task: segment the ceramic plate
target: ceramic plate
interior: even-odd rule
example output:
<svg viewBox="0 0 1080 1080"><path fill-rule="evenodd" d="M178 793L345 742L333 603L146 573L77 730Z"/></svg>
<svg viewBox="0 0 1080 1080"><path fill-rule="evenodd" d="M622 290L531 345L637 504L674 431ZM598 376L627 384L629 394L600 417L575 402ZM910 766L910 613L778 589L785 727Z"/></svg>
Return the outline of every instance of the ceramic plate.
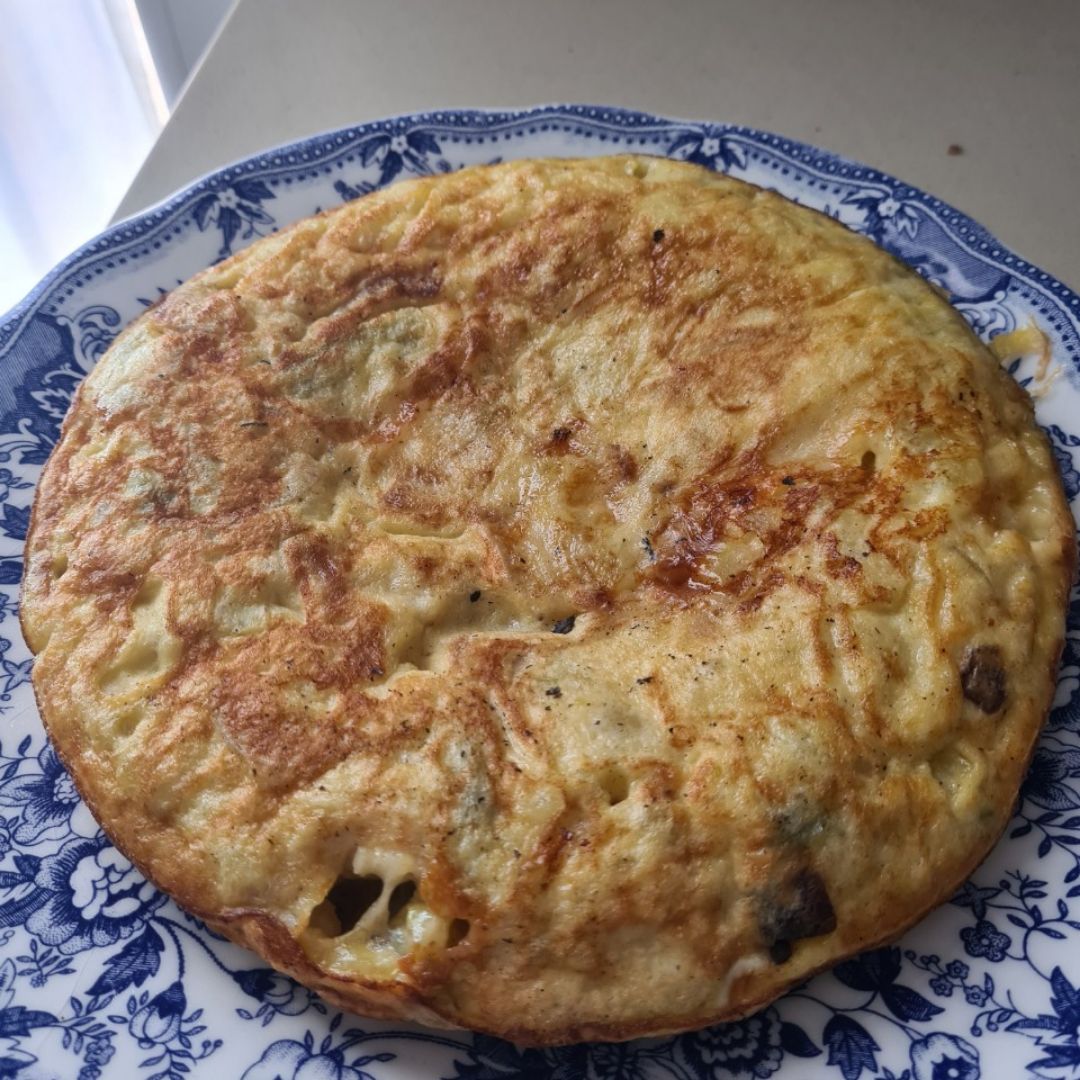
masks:
<svg viewBox="0 0 1080 1080"><path fill-rule="evenodd" d="M763 132L720 124L679 121L601 107L556 106L517 112L434 111L333 132L260 154L210 175L168 201L104 233L59 266L0 323L0 835L0 1077L147 1080L274 1080L397 1080L414 1077L480 1080L746 1077L785 1080L960 1080L1077 1075L1080 1070L1080 602L1076 594L1056 701L1011 826L991 857L953 899L893 946L844 963L746 1021L659 1041L524 1051L487 1037L378 1023L341 1014L188 917L149 885L105 842L44 738L29 686L30 659L16 623L21 557L34 486L77 384L125 323L189 275L279 227L405 176L524 156L604 154L632 150L687 159L779 191L866 234L944 288L984 340L1035 323L1048 337L1053 358L1009 357L1009 371L1036 396L1037 415L1051 437L1074 509L1080 501L1080 296L1002 247L990 234L952 207L892 177L820 150Z"/></svg>

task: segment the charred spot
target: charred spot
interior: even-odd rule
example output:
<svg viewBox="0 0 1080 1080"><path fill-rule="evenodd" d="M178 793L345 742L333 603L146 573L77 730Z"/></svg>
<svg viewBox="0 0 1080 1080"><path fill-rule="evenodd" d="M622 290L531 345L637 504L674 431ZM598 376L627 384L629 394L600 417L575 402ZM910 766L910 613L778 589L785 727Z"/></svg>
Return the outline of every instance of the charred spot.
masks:
<svg viewBox="0 0 1080 1080"><path fill-rule="evenodd" d="M614 460L614 470L617 482L624 483L629 483L638 479L639 473L638 463L631 453L626 448L616 445L612 449Z"/></svg>
<svg viewBox="0 0 1080 1080"><path fill-rule="evenodd" d="M641 544L643 549L650 562L655 561L655 552L648 536L642 537Z"/></svg>
<svg viewBox="0 0 1080 1080"><path fill-rule="evenodd" d="M635 681L637 685L645 685L650 684L653 680L654 676L651 675L647 676L638 677Z"/></svg>
<svg viewBox="0 0 1080 1080"><path fill-rule="evenodd" d="M414 568L419 576L430 579L440 567L440 563L437 559L427 556L422 556L414 559Z"/></svg>
<svg viewBox="0 0 1080 1080"><path fill-rule="evenodd" d="M457 384L467 368L481 353L485 344L484 335L474 326L470 325L452 340L428 357L413 375L409 384L405 389L399 411L399 419L394 432L414 417L421 405L441 397Z"/></svg>
<svg viewBox="0 0 1080 1080"><path fill-rule="evenodd" d="M570 441L573 434L572 428L565 426L560 426L552 430L550 438L546 447L547 451L559 454L565 454L570 448Z"/></svg>
<svg viewBox="0 0 1080 1080"><path fill-rule="evenodd" d="M433 268L422 272L409 274L399 277L398 281L402 285L402 289L410 298L431 299L439 294L442 284L441 280L437 272Z"/></svg>
<svg viewBox="0 0 1080 1080"><path fill-rule="evenodd" d="M552 628L553 633L562 635L569 634L574 628L577 616L573 614L557 620L553 623Z"/></svg>
<svg viewBox="0 0 1080 1080"><path fill-rule="evenodd" d="M411 401L425 401L439 397L452 387L459 377L460 373L456 357L446 353L435 353L417 372L413 378L409 396Z"/></svg>
<svg viewBox="0 0 1080 1080"><path fill-rule="evenodd" d="M609 590L602 587L598 587L576 597L581 606L590 610L612 610L616 602Z"/></svg>
<svg viewBox="0 0 1080 1080"><path fill-rule="evenodd" d="M964 697L988 714L999 710L1004 703L1006 691L1005 673L1000 649L993 645L982 645L968 648L964 656L960 672Z"/></svg>
<svg viewBox="0 0 1080 1080"><path fill-rule="evenodd" d="M336 582L342 571L332 554L329 545L324 538L318 538L306 545L302 553L296 559L298 575L302 575L310 581L316 581L325 586Z"/></svg>
<svg viewBox="0 0 1080 1080"><path fill-rule="evenodd" d="M826 551L825 560L827 571L833 578L842 579L849 579L862 572L862 567L858 560L841 552L838 537L833 533L828 533L825 538L825 545Z"/></svg>
<svg viewBox="0 0 1080 1080"><path fill-rule="evenodd" d="M687 586L697 566L698 554L687 539L681 538L676 542L672 553L658 560L653 555L654 565L651 570L651 575L661 586L671 589L679 589Z"/></svg>
<svg viewBox="0 0 1080 1080"><path fill-rule="evenodd" d="M650 572L652 578L662 587L673 590L705 587L694 576L701 562L723 538L731 524L757 532L750 514L759 505L760 495L756 487L746 483L717 486L704 482L690 489L679 507L660 534L660 554ZM798 534L793 527L789 546L797 542ZM775 549L771 538L763 537L766 547ZM736 584L730 580L725 589Z"/></svg>
<svg viewBox="0 0 1080 1080"><path fill-rule="evenodd" d="M562 694L561 688L558 686L551 686L545 692L546 696L553 698L561 698Z"/></svg>
<svg viewBox="0 0 1080 1080"><path fill-rule="evenodd" d="M781 483L786 486L793 486L796 482L795 477L788 475L783 477Z"/></svg>
<svg viewBox="0 0 1080 1080"><path fill-rule="evenodd" d="M418 484L408 480L397 481L379 496L380 503L389 511L406 516L423 525L441 525L439 511L430 491L431 485L424 477L418 477Z"/></svg>
<svg viewBox="0 0 1080 1080"><path fill-rule="evenodd" d="M752 614L761 608L766 598L767 594L764 590L752 594L740 600L737 605L736 609L739 614Z"/></svg>
<svg viewBox="0 0 1080 1080"><path fill-rule="evenodd" d="M347 279L346 285L358 294L364 294L375 307L402 300L431 300L438 296L443 284L436 268L433 265L425 267L388 266L372 274L369 267L365 267ZM308 301L319 299L317 295L307 297Z"/></svg>
<svg viewBox="0 0 1080 1080"><path fill-rule="evenodd" d="M665 233L663 229L657 228L652 232L652 241L656 244L661 243L665 238Z"/></svg>
<svg viewBox="0 0 1080 1080"><path fill-rule="evenodd" d="M469 599L470 603L475 603L479 601L482 594L480 590L473 590L469 595Z"/></svg>
<svg viewBox="0 0 1080 1080"><path fill-rule="evenodd" d="M785 962L792 954L792 942L829 933L836 929L836 916L824 882L820 875L811 869L804 868L796 872L780 885L767 890L758 900L758 921L762 939L773 961L778 964Z"/></svg>

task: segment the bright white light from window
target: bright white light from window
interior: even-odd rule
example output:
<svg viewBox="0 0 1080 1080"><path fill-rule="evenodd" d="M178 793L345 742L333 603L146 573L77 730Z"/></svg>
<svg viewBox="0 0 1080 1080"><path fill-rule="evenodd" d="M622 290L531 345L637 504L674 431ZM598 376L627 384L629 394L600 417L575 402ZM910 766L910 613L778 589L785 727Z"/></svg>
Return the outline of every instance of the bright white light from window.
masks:
<svg viewBox="0 0 1080 1080"><path fill-rule="evenodd" d="M125 0L0 0L0 314L18 301L51 266L102 229L136 173L166 117L163 98L133 3Z"/></svg>

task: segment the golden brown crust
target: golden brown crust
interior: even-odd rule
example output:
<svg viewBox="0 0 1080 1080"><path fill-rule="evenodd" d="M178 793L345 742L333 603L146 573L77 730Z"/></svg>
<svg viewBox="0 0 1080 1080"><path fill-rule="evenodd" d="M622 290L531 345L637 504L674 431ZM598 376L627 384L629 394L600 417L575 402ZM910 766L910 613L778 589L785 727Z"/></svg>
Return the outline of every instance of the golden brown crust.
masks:
<svg viewBox="0 0 1080 1080"><path fill-rule="evenodd" d="M570 162L521 162L404 183L290 228L191 280L129 327L83 386L41 482L32 520L21 618L36 659L35 692L54 743L95 815L132 861L189 909L336 1002L365 1014L474 1028L533 1044L660 1033L742 1015L849 953L891 939L951 892L1001 834L1051 696L1075 554L1071 517L1029 402L945 302L913 273L827 218L693 165L632 157Z"/></svg>

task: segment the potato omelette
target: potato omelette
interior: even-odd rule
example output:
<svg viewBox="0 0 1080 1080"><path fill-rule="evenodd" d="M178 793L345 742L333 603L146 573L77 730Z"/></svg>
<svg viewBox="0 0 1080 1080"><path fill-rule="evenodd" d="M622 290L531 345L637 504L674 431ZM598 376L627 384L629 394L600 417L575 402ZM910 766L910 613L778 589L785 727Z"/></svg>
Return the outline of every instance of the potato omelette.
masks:
<svg viewBox="0 0 1080 1080"><path fill-rule="evenodd" d="M523 160L402 182L282 230L184 283L126 328L82 386L36 493L21 611L39 706L56 749L109 837L152 880L194 914L337 1004L361 1014L464 1027L535 1045L660 1034L743 1016L842 957L892 939L953 892L1002 833L1052 696L1075 557L1073 526L1049 447L1027 399L943 297L912 270L830 218L702 167L639 155L582 160Z"/></svg>

